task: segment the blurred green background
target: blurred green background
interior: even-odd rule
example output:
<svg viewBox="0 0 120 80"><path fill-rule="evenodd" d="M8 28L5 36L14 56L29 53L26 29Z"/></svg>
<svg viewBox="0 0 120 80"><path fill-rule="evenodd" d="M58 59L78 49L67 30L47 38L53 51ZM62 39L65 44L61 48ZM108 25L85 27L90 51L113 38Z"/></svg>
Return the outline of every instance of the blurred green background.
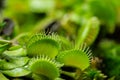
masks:
<svg viewBox="0 0 120 80"><path fill-rule="evenodd" d="M39 25L39 29L42 29L46 22L46 25L50 23L50 21L58 20L64 27L61 27L66 30L67 27L69 33L74 33L74 29L76 29L82 25L85 20L93 16L96 16L100 20L101 26L102 24L108 33L113 33L116 25L120 24L120 4L119 0L82 0L4 0L6 1L2 0L0 1L4 1L5 5L4 6L2 17L7 17L13 20L17 23L20 28L20 32L25 31L29 31L36 27L36 29ZM44 22L43 25L39 24L43 21Z"/></svg>

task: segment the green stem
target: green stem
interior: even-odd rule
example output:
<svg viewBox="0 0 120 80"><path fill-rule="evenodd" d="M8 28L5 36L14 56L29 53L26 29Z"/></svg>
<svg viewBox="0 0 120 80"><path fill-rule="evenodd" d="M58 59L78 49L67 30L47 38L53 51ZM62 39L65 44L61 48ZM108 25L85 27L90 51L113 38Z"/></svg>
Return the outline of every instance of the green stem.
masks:
<svg viewBox="0 0 120 80"><path fill-rule="evenodd" d="M79 69L76 69L76 73L75 78L77 80L81 80L80 77L82 73L83 72Z"/></svg>
<svg viewBox="0 0 120 80"><path fill-rule="evenodd" d="M61 73L66 75L74 79L75 79L75 73L68 72L66 71L62 71L61 69Z"/></svg>
<svg viewBox="0 0 120 80"><path fill-rule="evenodd" d="M11 43L10 41L6 40L4 40L0 39L0 44Z"/></svg>

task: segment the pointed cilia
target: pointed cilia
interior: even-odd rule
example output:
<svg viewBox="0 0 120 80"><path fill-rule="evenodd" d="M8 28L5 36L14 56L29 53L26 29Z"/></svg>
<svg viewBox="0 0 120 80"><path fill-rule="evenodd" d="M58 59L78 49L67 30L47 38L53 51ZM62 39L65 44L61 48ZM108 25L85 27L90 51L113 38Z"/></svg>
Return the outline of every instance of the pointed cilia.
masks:
<svg viewBox="0 0 120 80"><path fill-rule="evenodd" d="M62 65L58 63L54 60L49 58L49 57L42 55L44 56L40 56L32 59L29 64L29 67L32 72L33 73L40 76L44 76L44 78L46 78L48 80L54 80L60 76L59 69L61 66Z"/></svg>
<svg viewBox="0 0 120 80"><path fill-rule="evenodd" d="M27 52L29 57L31 57L43 54L48 56L52 58L54 58L58 53L60 47L59 38L58 39L57 35L54 34L50 35L46 35L43 33L39 33L41 34L36 34L31 37L27 44Z"/></svg>
<svg viewBox="0 0 120 80"><path fill-rule="evenodd" d="M62 63L64 63L65 66L69 66L81 69L82 70L86 69L90 64L91 58L92 58L91 55L91 49L90 51L88 46L87 48L85 45L82 45L80 49L75 49L64 51L59 54L58 53L57 60L58 61Z"/></svg>

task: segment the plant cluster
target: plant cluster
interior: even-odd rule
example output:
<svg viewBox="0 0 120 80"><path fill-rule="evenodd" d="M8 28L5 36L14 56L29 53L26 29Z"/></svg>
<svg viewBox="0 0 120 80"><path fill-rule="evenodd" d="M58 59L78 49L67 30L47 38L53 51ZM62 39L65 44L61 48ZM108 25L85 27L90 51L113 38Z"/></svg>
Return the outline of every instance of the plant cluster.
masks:
<svg viewBox="0 0 120 80"><path fill-rule="evenodd" d="M119 38L120 30L120 0L0 0L0 80L120 80L120 36Z"/></svg>

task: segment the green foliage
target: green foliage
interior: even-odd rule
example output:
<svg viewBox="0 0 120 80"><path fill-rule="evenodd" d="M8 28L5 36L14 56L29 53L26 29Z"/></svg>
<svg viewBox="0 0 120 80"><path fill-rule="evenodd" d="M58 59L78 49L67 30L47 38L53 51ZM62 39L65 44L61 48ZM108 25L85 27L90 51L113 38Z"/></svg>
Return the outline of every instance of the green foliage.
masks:
<svg viewBox="0 0 120 80"><path fill-rule="evenodd" d="M3 52L1 57L0 64L0 68L2 73L8 76L13 77L19 77L28 75L31 73L32 73L32 77L29 77L37 80L43 79L46 80L51 80L60 79L61 69L60 69L63 65L66 66L76 67L76 69L81 69L82 71L86 69L86 68L90 66L91 57L91 53L88 47L87 49L85 45L81 46L81 49L71 49L68 45L71 45L70 44L67 40L62 37L59 36L55 34L47 35L45 33L41 33L39 34L35 34L32 36L27 40L26 39L28 38L24 38L21 41L24 41L24 39L26 40L26 44L21 46L21 44L13 45ZM13 41L15 42L21 38L23 37L21 37L14 40ZM62 49L65 51L61 52ZM61 44L63 47L60 47ZM63 48L65 45L65 48L63 49ZM78 75L75 73L74 73L74 74ZM68 48L67 48L66 47L68 46ZM3 42L5 42L4 40ZM64 50L66 49L68 50ZM2 44L2 41L1 42ZM28 58L29 57L31 58ZM75 79L75 76L74 77Z"/></svg>
<svg viewBox="0 0 120 80"><path fill-rule="evenodd" d="M33 56L37 56L41 54L46 55L52 58L54 58L58 53L60 46L59 41L57 37L58 36L52 35L38 34L34 35L30 38L30 39L27 44L27 50L28 56L33 57Z"/></svg>
<svg viewBox="0 0 120 80"><path fill-rule="evenodd" d="M0 75L1 80L8 80L1 72Z"/></svg>
<svg viewBox="0 0 120 80"><path fill-rule="evenodd" d="M85 71L80 78L82 80L103 80L108 76L106 76L102 73L101 72L101 71L94 69L89 69Z"/></svg>
<svg viewBox="0 0 120 80"><path fill-rule="evenodd" d="M2 73L9 76L14 77L20 77L25 76L31 73L30 72L30 71L26 69L22 68L14 68L16 69L7 70L3 70Z"/></svg>
<svg viewBox="0 0 120 80"><path fill-rule="evenodd" d="M59 70L58 66L59 68L59 64L57 63L53 60L48 57L44 56L40 56L39 58L39 56L36 58L31 59L29 66L30 64L30 70L35 74L40 76L41 78L41 76L46 77L46 80L48 79L49 80L54 80L60 76Z"/></svg>
<svg viewBox="0 0 120 80"><path fill-rule="evenodd" d="M77 37L78 36L77 38L76 47L76 48L80 48L79 47L82 43L86 43L87 45L91 45L95 40L99 32L99 27L100 29L99 24L99 22L97 18L95 17L93 17L84 24L86 25L84 25L79 29Z"/></svg>
<svg viewBox="0 0 120 80"><path fill-rule="evenodd" d="M119 38L120 30L120 0L4 0L0 0L0 80L119 80L120 78L120 63L119 65L120 59L120 36Z"/></svg>
<svg viewBox="0 0 120 80"><path fill-rule="evenodd" d="M86 53L90 51L87 51L85 52L81 50L69 50L67 51L61 52L57 57L57 61L62 62L60 63L64 63L65 66L70 66L78 68L82 70L86 69L90 64L90 60L89 55L91 53Z"/></svg>
<svg viewBox="0 0 120 80"><path fill-rule="evenodd" d="M27 64L29 60L29 58L27 57L19 57L21 58L17 58L9 59L9 62L8 62L5 60L0 60L0 69L3 70L8 70L13 69L19 67L21 67Z"/></svg>
<svg viewBox="0 0 120 80"><path fill-rule="evenodd" d="M11 46L11 42L3 40L0 40L0 54L1 54Z"/></svg>
<svg viewBox="0 0 120 80"><path fill-rule="evenodd" d="M116 25L114 25L116 21L116 13L114 3L113 5L112 1L107 0L103 1L99 0L88 0L91 10L95 16L96 16L102 21L100 22L106 25L107 25L107 30L112 33L114 32L114 26Z"/></svg>

